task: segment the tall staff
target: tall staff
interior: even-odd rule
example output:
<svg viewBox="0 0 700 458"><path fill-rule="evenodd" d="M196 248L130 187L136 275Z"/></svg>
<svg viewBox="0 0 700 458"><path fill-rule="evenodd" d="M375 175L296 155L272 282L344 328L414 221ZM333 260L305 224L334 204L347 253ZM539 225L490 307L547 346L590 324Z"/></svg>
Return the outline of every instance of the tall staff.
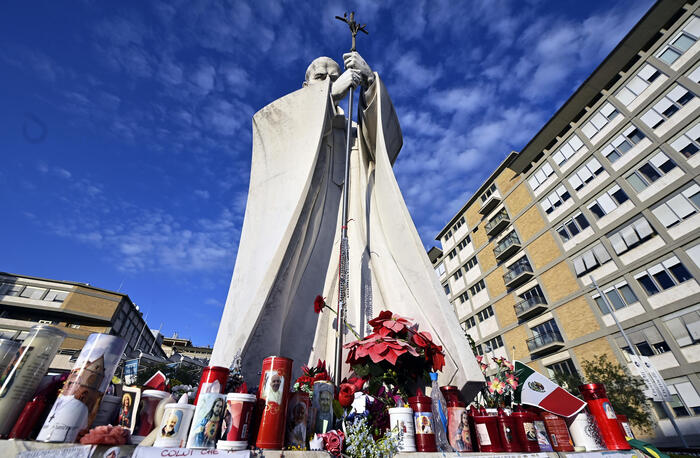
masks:
<svg viewBox="0 0 700 458"><path fill-rule="evenodd" d="M345 322L349 278L348 257L347 218L349 186L350 154L351 150L352 120L354 88L351 86L349 90L348 113L346 136L345 167L345 174L343 188L341 239L339 267L339 291L337 311L337 326L335 360L335 385L339 386L342 379L342 365L343 331L342 327ZM354 12L351 12L349 18L346 12L343 17L336 16L336 19L343 21L348 25L352 35L352 46L350 52L356 52L356 36L358 32L369 33L365 30L366 24L361 25L355 22Z"/></svg>

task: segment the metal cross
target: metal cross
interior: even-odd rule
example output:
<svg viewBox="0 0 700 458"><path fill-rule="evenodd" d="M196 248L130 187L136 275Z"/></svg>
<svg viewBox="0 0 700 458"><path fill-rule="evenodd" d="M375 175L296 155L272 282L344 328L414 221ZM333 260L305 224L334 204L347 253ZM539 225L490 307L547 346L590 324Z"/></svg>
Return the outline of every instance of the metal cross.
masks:
<svg viewBox="0 0 700 458"><path fill-rule="evenodd" d="M355 22L354 17L355 13L354 11L350 13L349 19L346 12L343 17L335 16L335 18L344 22L348 24L349 27L352 34L352 45L351 52L356 52L356 36L359 30L360 31L368 35L368 31L365 29L366 23L361 25Z"/></svg>

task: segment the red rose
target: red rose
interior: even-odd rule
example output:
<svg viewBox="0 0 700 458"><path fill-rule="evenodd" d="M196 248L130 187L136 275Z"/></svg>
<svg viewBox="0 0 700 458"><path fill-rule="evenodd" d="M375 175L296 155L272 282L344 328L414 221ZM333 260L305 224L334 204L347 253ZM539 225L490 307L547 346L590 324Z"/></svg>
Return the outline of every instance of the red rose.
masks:
<svg viewBox="0 0 700 458"><path fill-rule="evenodd" d="M314 310L317 314L321 313L325 305L326 305L323 297L319 295L316 297L314 301Z"/></svg>
<svg viewBox="0 0 700 458"><path fill-rule="evenodd" d="M340 385L340 390L338 396L338 400L341 406L345 408L350 406L354 400L354 394L356 390L355 385L348 383L344 383Z"/></svg>
<svg viewBox="0 0 700 458"><path fill-rule="evenodd" d="M328 452L335 456L341 455L344 438L344 433L340 430L334 430L326 433L322 435L324 442L325 447Z"/></svg>

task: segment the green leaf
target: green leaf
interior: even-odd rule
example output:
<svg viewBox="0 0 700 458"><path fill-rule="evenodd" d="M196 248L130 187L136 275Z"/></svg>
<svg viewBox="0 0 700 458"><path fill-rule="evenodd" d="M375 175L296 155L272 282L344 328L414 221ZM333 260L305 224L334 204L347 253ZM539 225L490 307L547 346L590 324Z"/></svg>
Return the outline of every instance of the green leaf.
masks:
<svg viewBox="0 0 700 458"><path fill-rule="evenodd" d="M336 418L342 418L344 415L345 411L337 399L333 399L333 408L334 414Z"/></svg>

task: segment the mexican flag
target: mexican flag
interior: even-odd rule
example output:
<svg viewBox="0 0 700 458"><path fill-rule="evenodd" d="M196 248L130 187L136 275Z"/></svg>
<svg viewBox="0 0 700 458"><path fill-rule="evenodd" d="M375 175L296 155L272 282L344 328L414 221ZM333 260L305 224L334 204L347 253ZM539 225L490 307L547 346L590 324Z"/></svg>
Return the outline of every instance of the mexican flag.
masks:
<svg viewBox="0 0 700 458"><path fill-rule="evenodd" d="M570 417L577 413L586 406L586 403L568 392L542 374L535 371L526 365L518 361L515 361L515 374L518 379L518 385L514 395L516 402L535 406L564 417Z"/></svg>

